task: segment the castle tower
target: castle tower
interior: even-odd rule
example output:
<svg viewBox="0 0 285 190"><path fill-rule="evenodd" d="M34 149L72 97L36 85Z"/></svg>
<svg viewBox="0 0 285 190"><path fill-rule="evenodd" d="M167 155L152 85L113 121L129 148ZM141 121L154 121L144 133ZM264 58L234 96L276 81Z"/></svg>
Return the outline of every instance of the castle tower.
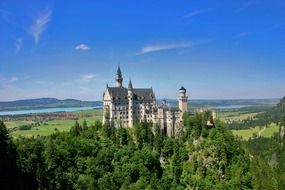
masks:
<svg viewBox="0 0 285 190"><path fill-rule="evenodd" d="M122 75L120 68L120 66L118 66L118 67L115 79L116 81L116 87L122 87L123 78Z"/></svg>
<svg viewBox="0 0 285 190"><path fill-rule="evenodd" d="M109 106L105 104L103 104L103 122L102 120L103 124L106 124L107 123L106 120L108 121L109 119ZM108 83L106 83L106 91L108 88ZM104 103L104 99L105 93L103 93L103 101Z"/></svg>
<svg viewBox="0 0 285 190"><path fill-rule="evenodd" d="M130 79L128 87L128 127L133 127L133 87Z"/></svg>
<svg viewBox="0 0 285 190"><path fill-rule="evenodd" d="M179 107L180 111L184 112L188 110L188 97L186 95L186 89L182 86L179 90Z"/></svg>

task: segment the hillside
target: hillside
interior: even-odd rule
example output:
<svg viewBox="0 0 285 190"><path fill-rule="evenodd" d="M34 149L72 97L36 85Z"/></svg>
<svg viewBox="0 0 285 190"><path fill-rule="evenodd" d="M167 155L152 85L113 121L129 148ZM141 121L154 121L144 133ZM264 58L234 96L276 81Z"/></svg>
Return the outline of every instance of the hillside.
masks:
<svg viewBox="0 0 285 190"><path fill-rule="evenodd" d="M279 105L283 105L284 107L285 103L285 95L280 101Z"/></svg>
<svg viewBox="0 0 285 190"><path fill-rule="evenodd" d="M252 189L255 185L258 175L251 175L250 168L251 164L249 155L222 123L217 122L214 128L207 128L203 125L208 119L208 114L200 114L193 116L184 116L185 131L175 138L167 137L159 128L151 129L151 124L145 123L136 123L132 129L105 127L99 121L87 128L86 122L81 125L76 122L69 132L58 132L47 137L25 138L18 138L11 142L17 150L8 152L12 154L18 153L18 157L14 156L16 165L15 169L21 174L18 178L12 177L14 173L5 176L15 183L7 183L11 186L24 186L28 189ZM0 122L0 129L6 132L4 124ZM12 171L9 167L2 171ZM9 144L4 144L7 148ZM23 176L27 176L24 181Z"/></svg>
<svg viewBox="0 0 285 190"><path fill-rule="evenodd" d="M222 109L225 108L237 107L238 108L242 107L259 106L273 106L277 104L280 100L280 98L264 99L193 99L189 98L191 99L187 102L189 103L191 108L209 107ZM172 105L174 106L178 104L178 101L175 99L166 99L167 104ZM158 103L162 102L162 99L158 99Z"/></svg>
<svg viewBox="0 0 285 190"><path fill-rule="evenodd" d="M103 102L99 101L84 101L73 99L67 99L61 100L54 98L41 98L37 99L30 99L11 101L5 101L0 102L0 111L16 110L33 109L51 108L58 107L75 107L94 106L101 106Z"/></svg>
<svg viewBox="0 0 285 190"><path fill-rule="evenodd" d="M264 111L264 112L259 113L254 116L248 118L243 120L233 121L229 123L228 124L228 125L230 129L247 129L252 128L258 126L268 126L273 123L278 124L282 121L285 115L285 98L284 98L280 100L280 102L273 107Z"/></svg>

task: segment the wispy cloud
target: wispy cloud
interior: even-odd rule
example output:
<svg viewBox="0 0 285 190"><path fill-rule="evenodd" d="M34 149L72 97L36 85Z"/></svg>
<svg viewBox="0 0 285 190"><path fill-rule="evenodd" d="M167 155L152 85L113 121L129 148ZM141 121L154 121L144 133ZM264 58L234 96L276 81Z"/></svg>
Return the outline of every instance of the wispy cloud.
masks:
<svg viewBox="0 0 285 190"><path fill-rule="evenodd" d="M15 16L12 12L2 9L0 9L0 18L1 18L6 22L10 24L15 24Z"/></svg>
<svg viewBox="0 0 285 190"><path fill-rule="evenodd" d="M15 48L16 46L16 53L18 53L22 47L23 43L23 39L20 37L16 39Z"/></svg>
<svg viewBox="0 0 285 190"><path fill-rule="evenodd" d="M12 78L8 81L11 83L18 81L18 77L13 76L14 77L10 77Z"/></svg>
<svg viewBox="0 0 285 190"><path fill-rule="evenodd" d="M183 43L175 43L159 44L155 44L146 46L142 48L140 53L138 54L144 54L154 52L166 50L172 49L183 48L188 48L193 46L193 43L189 42L185 42Z"/></svg>
<svg viewBox="0 0 285 190"><path fill-rule="evenodd" d="M94 79L96 76L95 74L84 74L86 75L82 75L81 80L85 82L88 82Z"/></svg>
<svg viewBox="0 0 285 190"><path fill-rule="evenodd" d="M80 44L76 46L75 49L76 50L82 50L83 51L91 49L86 45L84 44Z"/></svg>
<svg viewBox="0 0 285 190"><path fill-rule="evenodd" d="M183 16L183 18L190 18L204 13L208 11L207 10L201 9L199 10L197 10L190 12Z"/></svg>
<svg viewBox="0 0 285 190"><path fill-rule="evenodd" d="M242 32L238 34L237 37L244 37L249 35L249 32Z"/></svg>
<svg viewBox="0 0 285 190"><path fill-rule="evenodd" d="M43 32L45 31L49 22L51 18L52 12L53 12L52 9L48 8L50 9L44 10L42 14L35 19L34 23L30 26L29 33L33 36L35 44L37 45Z"/></svg>
<svg viewBox="0 0 285 190"><path fill-rule="evenodd" d="M236 10L236 12L241 12L251 7L258 2L255 1L257 0L246 0L242 5L241 7Z"/></svg>
<svg viewBox="0 0 285 190"><path fill-rule="evenodd" d="M271 32L275 30L277 30L285 26L285 23L280 23L276 24L269 26L268 27L259 29L254 31L248 32L241 32L236 35L237 38L240 38L245 37L250 35L259 34L257 33Z"/></svg>
<svg viewBox="0 0 285 190"><path fill-rule="evenodd" d="M10 77L0 76L0 84L3 85L10 85L10 84L15 82L19 80L19 78L15 76Z"/></svg>

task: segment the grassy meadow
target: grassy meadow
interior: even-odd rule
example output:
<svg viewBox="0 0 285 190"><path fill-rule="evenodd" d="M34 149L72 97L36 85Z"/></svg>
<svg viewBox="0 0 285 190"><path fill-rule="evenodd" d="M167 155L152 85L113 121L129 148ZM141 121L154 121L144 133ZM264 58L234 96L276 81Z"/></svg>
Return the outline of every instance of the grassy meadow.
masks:
<svg viewBox="0 0 285 190"><path fill-rule="evenodd" d="M240 111L227 111L225 112L219 113L218 116L220 120L225 121L229 120L234 121L239 121L247 119L255 116L260 113L262 112L255 112L251 113Z"/></svg>
<svg viewBox="0 0 285 190"><path fill-rule="evenodd" d="M23 136L35 136L39 135L44 136L49 135L55 132L56 130L61 131L69 131L70 129L74 124L76 120L52 120L41 124L38 126L33 127L29 130L18 130L11 132L12 137ZM102 120L102 111L101 109L98 109L94 110L87 110L71 112L74 114L79 117L78 121L81 125L85 119L88 125L94 124L93 123L97 120ZM4 122L7 126L7 128L11 128L18 127L24 125L32 124L32 122L26 121L17 121L13 122Z"/></svg>
<svg viewBox="0 0 285 190"><path fill-rule="evenodd" d="M247 140L254 135L266 137L270 137L273 136L274 133L278 132L279 128L275 123L272 123L271 125L267 127L263 126L256 126L249 129L232 130L233 134L237 136L242 138L243 140ZM253 117L262 112L252 112L234 111L225 111L221 113L218 113L218 118L223 121L225 122L228 121L240 121Z"/></svg>
<svg viewBox="0 0 285 190"><path fill-rule="evenodd" d="M274 135L273 134L279 131L279 127L274 123L273 123L268 127L258 127L258 126L253 128L247 129L236 130L232 130L233 134L242 138L242 139L247 140L255 134L258 136L266 137L270 137Z"/></svg>

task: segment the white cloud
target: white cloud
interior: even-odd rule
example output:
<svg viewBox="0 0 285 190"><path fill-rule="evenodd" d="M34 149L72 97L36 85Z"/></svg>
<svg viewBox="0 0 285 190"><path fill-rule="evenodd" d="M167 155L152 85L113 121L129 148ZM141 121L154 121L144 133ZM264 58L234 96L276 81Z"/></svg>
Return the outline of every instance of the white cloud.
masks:
<svg viewBox="0 0 285 190"><path fill-rule="evenodd" d="M183 48L188 48L193 46L193 43L188 42L186 43L176 43L160 44L155 44L146 46L142 48L140 53L138 54L144 54L154 52L166 50L172 49Z"/></svg>
<svg viewBox="0 0 285 190"><path fill-rule="evenodd" d="M18 77L13 76L14 77L10 77L12 78L8 81L11 83L18 81Z"/></svg>
<svg viewBox="0 0 285 190"><path fill-rule="evenodd" d="M5 85L7 85L14 82L18 81L18 77L14 76L10 77L0 76L0 84Z"/></svg>
<svg viewBox="0 0 285 190"><path fill-rule="evenodd" d="M86 45L84 44L80 44L76 46L75 49L76 50L82 50L83 51L91 49Z"/></svg>
<svg viewBox="0 0 285 190"><path fill-rule="evenodd" d="M86 74L81 77L82 81L87 82L88 82L94 79L96 76L95 74Z"/></svg>
<svg viewBox="0 0 285 190"><path fill-rule="evenodd" d="M23 44L23 39L20 37L16 39L16 43L15 44L16 48L16 52L17 54L20 50Z"/></svg>
<svg viewBox="0 0 285 190"><path fill-rule="evenodd" d="M204 13L208 11L204 10L200 9L202 10L197 10L190 12L187 14L182 17L184 18L188 18L196 16Z"/></svg>
<svg viewBox="0 0 285 190"><path fill-rule="evenodd" d="M52 14L52 10L51 9L47 9L47 10L43 12L40 16L36 18L34 22L31 26L29 30L29 33L33 36L35 43L35 44L39 44L38 43L42 34L46 29L49 22Z"/></svg>

